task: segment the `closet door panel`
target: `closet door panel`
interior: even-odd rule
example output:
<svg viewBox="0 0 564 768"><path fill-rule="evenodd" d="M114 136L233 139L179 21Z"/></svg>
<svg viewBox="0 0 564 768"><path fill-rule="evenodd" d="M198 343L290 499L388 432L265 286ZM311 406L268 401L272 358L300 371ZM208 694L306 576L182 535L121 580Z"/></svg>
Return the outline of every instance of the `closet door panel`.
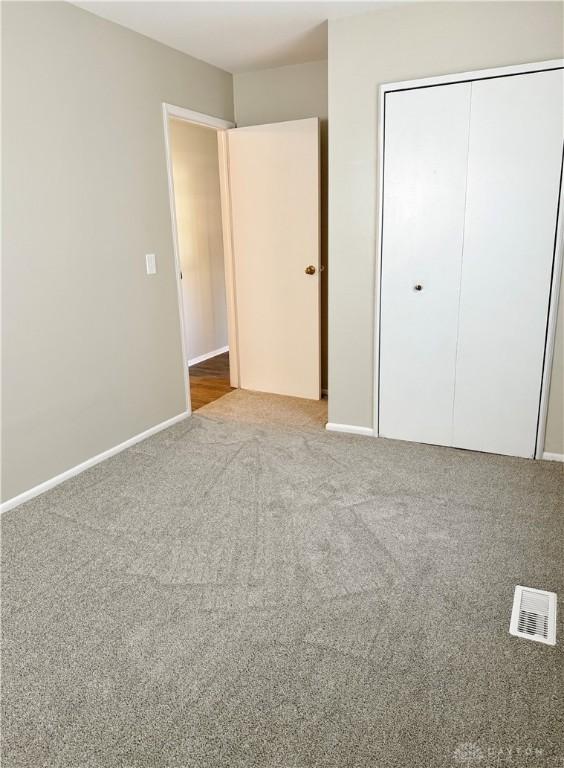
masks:
<svg viewBox="0 0 564 768"><path fill-rule="evenodd" d="M453 433L453 446L526 457L534 455L551 278L563 138L563 78L560 70L473 82L472 88L467 201L462 269Z"/></svg>
<svg viewBox="0 0 564 768"><path fill-rule="evenodd" d="M379 434L386 437L449 445L452 438L452 417L465 199L469 120L470 84L464 83L441 87L425 88L387 94L385 112L384 183L380 326Z"/></svg>

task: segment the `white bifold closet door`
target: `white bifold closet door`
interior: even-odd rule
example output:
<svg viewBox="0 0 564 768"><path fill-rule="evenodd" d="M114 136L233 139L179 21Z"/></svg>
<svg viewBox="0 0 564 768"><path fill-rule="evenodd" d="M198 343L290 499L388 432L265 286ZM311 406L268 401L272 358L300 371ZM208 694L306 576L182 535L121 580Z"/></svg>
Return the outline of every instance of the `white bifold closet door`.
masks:
<svg viewBox="0 0 564 768"><path fill-rule="evenodd" d="M380 330L379 433L384 436L527 457L534 456L553 262L563 137L563 71L555 70L394 92L386 94Z"/></svg>
<svg viewBox="0 0 564 768"><path fill-rule="evenodd" d="M563 74L559 70L480 81L472 84L470 140L468 162L467 199L464 234L453 431L453 446L532 458L535 448L554 251L563 139Z"/></svg>
<svg viewBox="0 0 564 768"><path fill-rule="evenodd" d="M470 85L466 83L445 87L427 88L393 93L386 96L383 232L381 303L379 433L387 437L446 445L451 445L455 365L466 186L470 98Z"/></svg>

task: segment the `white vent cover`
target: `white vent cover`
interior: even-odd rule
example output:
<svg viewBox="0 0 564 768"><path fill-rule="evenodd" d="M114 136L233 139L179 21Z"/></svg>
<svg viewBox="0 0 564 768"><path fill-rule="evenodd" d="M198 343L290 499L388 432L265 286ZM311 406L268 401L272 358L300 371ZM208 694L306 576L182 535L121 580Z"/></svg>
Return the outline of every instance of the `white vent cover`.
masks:
<svg viewBox="0 0 564 768"><path fill-rule="evenodd" d="M510 634L523 638L554 646L556 642L556 619L557 597L556 593L516 585L510 625Z"/></svg>

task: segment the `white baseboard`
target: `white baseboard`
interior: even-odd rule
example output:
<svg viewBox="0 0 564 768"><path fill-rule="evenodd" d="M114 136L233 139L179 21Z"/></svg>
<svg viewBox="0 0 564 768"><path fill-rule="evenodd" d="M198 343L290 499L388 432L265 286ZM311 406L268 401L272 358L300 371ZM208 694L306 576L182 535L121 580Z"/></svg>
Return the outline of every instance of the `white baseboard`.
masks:
<svg viewBox="0 0 564 768"><path fill-rule="evenodd" d="M360 435L369 436L374 436L374 430L371 428L352 425L341 424L333 423L326 423L326 430L330 431Z"/></svg>
<svg viewBox="0 0 564 768"><path fill-rule="evenodd" d="M68 479L86 470L141 441L181 421L191 414L188 410L178 415L156 425L103 452L28 490L0 504L0 514L16 507L47 491Z"/></svg>
<svg viewBox="0 0 564 768"><path fill-rule="evenodd" d="M553 453L549 452L544 452L542 455L542 459L544 460L560 462L564 462L564 454Z"/></svg>
<svg viewBox="0 0 564 768"><path fill-rule="evenodd" d="M229 346L225 346L220 348L188 360L188 366L190 367L211 358L229 351Z"/></svg>

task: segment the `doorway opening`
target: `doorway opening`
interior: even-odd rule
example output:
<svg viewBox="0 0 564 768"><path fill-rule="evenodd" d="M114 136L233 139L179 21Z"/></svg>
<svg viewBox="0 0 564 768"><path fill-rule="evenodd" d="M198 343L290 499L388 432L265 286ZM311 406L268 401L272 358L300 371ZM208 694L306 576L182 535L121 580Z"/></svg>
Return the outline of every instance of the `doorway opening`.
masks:
<svg viewBox="0 0 564 768"><path fill-rule="evenodd" d="M319 119L313 118L237 128L228 122L164 103L163 108L168 175L187 404L190 412L209 405L234 389L268 395L274 409L282 407L280 397L294 400L293 406L307 409L307 401L321 399L320 275L320 181Z"/></svg>
<svg viewBox="0 0 564 768"><path fill-rule="evenodd" d="M221 161L221 140L217 133L232 125L220 120L215 126L202 122L203 116L168 106L165 110L165 125L168 144L168 164L179 275L181 317L183 332L182 350L191 406L191 410L195 411L235 389L230 363L229 324L227 297L220 165Z"/></svg>

